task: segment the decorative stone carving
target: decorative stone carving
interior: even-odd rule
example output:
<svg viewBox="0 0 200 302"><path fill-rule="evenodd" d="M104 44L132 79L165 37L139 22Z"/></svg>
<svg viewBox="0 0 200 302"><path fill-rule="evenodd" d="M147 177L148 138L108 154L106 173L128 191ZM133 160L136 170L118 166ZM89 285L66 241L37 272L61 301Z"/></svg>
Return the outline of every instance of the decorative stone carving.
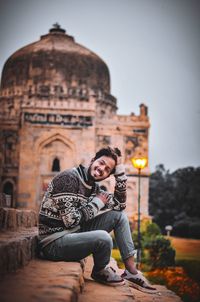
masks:
<svg viewBox="0 0 200 302"><path fill-rule="evenodd" d="M109 146L111 142L111 138L112 137L108 136L104 135L106 136L99 136L97 137L97 141L98 147L96 148L100 148Z"/></svg>
<svg viewBox="0 0 200 302"><path fill-rule="evenodd" d="M16 165L17 163L17 147L18 137L17 132L8 130L4 130L3 133L3 137L4 145L3 143L4 151L4 164L7 165Z"/></svg>
<svg viewBox="0 0 200 302"><path fill-rule="evenodd" d="M136 147L139 145L138 138L136 137L132 137L128 136L130 137L125 137L125 162L128 163L130 162L130 158L133 157L133 156L135 152Z"/></svg>

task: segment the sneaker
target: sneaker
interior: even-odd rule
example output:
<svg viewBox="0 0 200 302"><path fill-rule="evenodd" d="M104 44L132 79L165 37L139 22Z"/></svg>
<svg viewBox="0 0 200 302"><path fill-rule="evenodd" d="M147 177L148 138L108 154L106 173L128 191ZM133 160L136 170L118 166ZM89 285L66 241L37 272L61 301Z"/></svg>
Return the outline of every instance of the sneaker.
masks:
<svg viewBox="0 0 200 302"><path fill-rule="evenodd" d="M98 272L95 272L93 269L91 276L95 281L108 285L113 286L117 286L124 285L125 283L125 282L120 276L116 274L116 272L112 267L106 266L105 268Z"/></svg>
<svg viewBox="0 0 200 302"><path fill-rule="evenodd" d="M157 289L156 288L151 286L151 285L148 281L139 270L137 274L133 274L126 270L125 270L123 274L120 276L124 279L128 281L129 285L143 292L150 293L156 293L157 291Z"/></svg>

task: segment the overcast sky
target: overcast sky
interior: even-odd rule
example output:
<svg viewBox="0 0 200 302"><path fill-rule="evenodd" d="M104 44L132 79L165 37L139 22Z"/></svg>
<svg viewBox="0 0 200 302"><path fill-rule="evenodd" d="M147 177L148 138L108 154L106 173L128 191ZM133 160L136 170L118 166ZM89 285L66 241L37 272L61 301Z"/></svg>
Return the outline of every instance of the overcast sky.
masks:
<svg viewBox="0 0 200 302"><path fill-rule="evenodd" d="M118 113L128 115L132 112L139 115L139 104L144 103L148 106L151 125L149 158L152 172L157 164L163 163L171 172L179 168L189 166L200 167L200 0L91 0L0 0L0 72L6 60L11 54L23 46L38 40L42 34L46 34L56 21L66 30L68 34L74 36L76 42L88 48L99 55L106 63L110 71L111 81L111 92L118 100Z"/></svg>

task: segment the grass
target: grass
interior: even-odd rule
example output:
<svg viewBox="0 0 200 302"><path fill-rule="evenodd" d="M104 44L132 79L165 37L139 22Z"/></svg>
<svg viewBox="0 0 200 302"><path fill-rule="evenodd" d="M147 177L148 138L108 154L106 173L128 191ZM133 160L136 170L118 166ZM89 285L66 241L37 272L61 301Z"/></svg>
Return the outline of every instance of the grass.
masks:
<svg viewBox="0 0 200 302"><path fill-rule="evenodd" d="M173 247L176 251L176 259L177 261L182 260L193 260L200 261L200 240L180 238L174 237L168 237Z"/></svg>
<svg viewBox="0 0 200 302"><path fill-rule="evenodd" d="M170 240L173 247L176 251L176 265L178 266L182 266L190 277L194 280L198 282L200 282L200 240L194 239L190 239L173 237L169 237Z"/></svg>

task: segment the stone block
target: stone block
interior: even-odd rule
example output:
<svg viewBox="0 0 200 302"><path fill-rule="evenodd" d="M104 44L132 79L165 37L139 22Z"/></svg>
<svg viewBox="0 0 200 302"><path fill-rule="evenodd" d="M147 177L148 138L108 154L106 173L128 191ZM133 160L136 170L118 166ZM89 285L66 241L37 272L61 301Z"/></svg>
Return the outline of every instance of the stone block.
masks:
<svg viewBox="0 0 200 302"><path fill-rule="evenodd" d="M23 240L22 238L20 243L21 257L21 262L22 266L25 266L31 259L31 240L27 238L23 238Z"/></svg>
<svg viewBox="0 0 200 302"><path fill-rule="evenodd" d="M27 211L23 210L25 211L22 211L22 225L23 227L27 227L28 225L28 215Z"/></svg>
<svg viewBox="0 0 200 302"><path fill-rule="evenodd" d="M28 264L30 260L36 257L36 253L37 241L38 231L36 227L32 228L29 228L16 231L18 232L8 231L0 233L0 277L7 273L15 271L19 268L24 266Z"/></svg>
<svg viewBox="0 0 200 302"><path fill-rule="evenodd" d="M19 246L19 243L17 242L10 242L8 246L6 248L7 271L9 272L16 271L16 270L19 266L17 257L16 257Z"/></svg>
<svg viewBox="0 0 200 302"><path fill-rule="evenodd" d="M7 250L5 245L3 245L0 241L0 279L2 275L4 275L7 270Z"/></svg>
<svg viewBox="0 0 200 302"><path fill-rule="evenodd" d="M7 229L16 230L17 226L16 214L16 210L14 209L8 209L8 218L7 225Z"/></svg>
<svg viewBox="0 0 200 302"><path fill-rule="evenodd" d="M8 208L1 208L1 229L7 229L8 221Z"/></svg>
<svg viewBox="0 0 200 302"><path fill-rule="evenodd" d="M38 225L37 215L36 212L32 210L21 210L10 208L0 208L0 229L6 230L10 230L14 231L18 229L19 228L30 228Z"/></svg>
<svg viewBox="0 0 200 302"><path fill-rule="evenodd" d="M79 263L71 262L61 262L63 261L56 262L38 259L34 259L22 270L18 271L17 274L10 274L4 277L0 285L1 299L6 302L7 301L12 302L33 302L38 301L45 302L54 301L77 302L80 294L83 289L84 284L83 273Z"/></svg>
<svg viewBox="0 0 200 302"><path fill-rule="evenodd" d="M22 219L23 211L19 210L16 209L16 218L17 228L18 228L22 227L23 223L22 225Z"/></svg>
<svg viewBox="0 0 200 302"><path fill-rule="evenodd" d="M27 215L27 226L25 227L32 227L37 225L37 220L36 213L32 210L28 210L26 211Z"/></svg>
<svg viewBox="0 0 200 302"><path fill-rule="evenodd" d="M4 223L4 217L5 213L3 208L0 208L0 230L3 229Z"/></svg>

